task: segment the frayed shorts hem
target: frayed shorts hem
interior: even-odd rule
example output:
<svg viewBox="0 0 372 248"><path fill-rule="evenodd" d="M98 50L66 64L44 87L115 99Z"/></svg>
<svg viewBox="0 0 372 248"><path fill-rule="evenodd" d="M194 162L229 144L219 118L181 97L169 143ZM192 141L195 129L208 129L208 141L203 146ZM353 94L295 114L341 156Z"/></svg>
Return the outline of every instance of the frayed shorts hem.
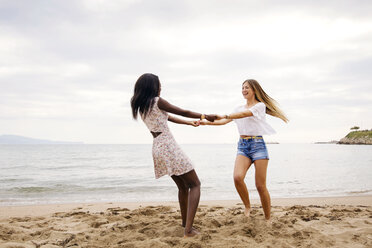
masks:
<svg viewBox="0 0 372 248"><path fill-rule="evenodd" d="M246 155L246 154L242 152L238 152L237 154L238 155L236 156L241 155L248 158L253 162L257 160L269 160L269 157L268 156L264 156L260 157L252 158Z"/></svg>

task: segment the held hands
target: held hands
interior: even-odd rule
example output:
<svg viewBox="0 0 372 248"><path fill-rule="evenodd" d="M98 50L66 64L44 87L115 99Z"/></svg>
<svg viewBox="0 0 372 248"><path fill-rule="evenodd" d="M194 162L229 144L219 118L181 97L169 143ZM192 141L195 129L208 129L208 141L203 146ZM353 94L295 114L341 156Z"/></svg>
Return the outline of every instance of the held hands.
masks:
<svg viewBox="0 0 372 248"><path fill-rule="evenodd" d="M189 121L188 124L194 126L192 127L197 127L201 125L208 125L208 122L214 122L216 120L226 119L227 117L227 115L218 115L214 114L206 115L203 114L202 120L193 121Z"/></svg>
<svg viewBox="0 0 372 248"><path fill-rule="evenodd" d="M198 121L189 121L189 125L192 125L194 127L198 127L200 124L200 120L196 120Z"/></svg>
<svg viewBox="0 0 372 248"><path fill-rule="evenodd" d="M199 120L197 121L193 121L197 123L197 126L204 125L210 125L208 124L212 122L205 120Z"/></svg>
<svg viewBox="0 0 372 248"><path fill-rule="evenodd" d="M194 126L192 127L197 127L201 125L207 125L207 122L209 121L203 120L198 120L196 121L189 121L188 124Z"/></svg>
<svg viewBox="0 0 372 248"><path fill-rule="evenodd" d="M199 125L207 125L208 121L204 120L200 120L199 123Z"/></svg>
<svg viewBox="0 0 372 248"><path fill-rule="evenodd" d="M205 119L211 122L215 122L213 121L217 119L218 121L218 115L212 114L210 115L205 115Z"/></svg>
<svg viewBox="0 0 372 248"><path fill-rule="evenodd" d="M228 119L228 115L220 115L214 114L212 115L205 115L205 119L211 122L214 122L214 120Z"/></svg>

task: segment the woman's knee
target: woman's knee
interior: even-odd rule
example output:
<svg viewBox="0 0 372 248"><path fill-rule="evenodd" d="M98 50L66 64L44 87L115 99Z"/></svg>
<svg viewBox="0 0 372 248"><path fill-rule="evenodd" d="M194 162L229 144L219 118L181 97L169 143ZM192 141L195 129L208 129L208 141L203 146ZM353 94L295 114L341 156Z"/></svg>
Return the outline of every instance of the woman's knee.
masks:
<svg viewBox="0 0 372 248"><path fill-rule="evenodd" d="M243 183L244 181L244 176L239 174L234 174L234 182L237 184Z"/></svg>
<svg viewBox="0 0 372 248"><path fill-rule="evenodd" d="M193 188L202 186L201 185L201 184L198 178L192 178L194 179L189 179L184 181L184 184L187 189L187 190Z"/></svg>
<svg viewBox="0 0 372 248"><path fill-rule="evenodd" d="M188 187L186 188L192 189L190 188L200 187L201 185L200 181L198 177L194 171L192 171L186 174L181 177L184 182L184 184Z"/></svg>
<svg viewBox="0 0 372 248"><path fill-rule="evenodd" d="M189 183L189 188L193 188L198 187L200 188L201 184L200 180L198 179L197 179L193 180L193 181Z"/></svg>
<svg viewBox="0 0 372 248"><path fill-rule="evenodd" d="M178 188L179 192L186 193L187 193L189 189L187 185L183 183L179 185L178 184Z"/></svg>
<svg viewBox="0 0 372 248"><path fill-rule="evenodd" d="M180 192L187 191L188 189L187 185L184 182L180 177L176 176L172 176L172 178L176 184L178 188L178 189Z"/></svg>
<svg viewBox="0 0 372 248"><path fill-rule="evenodd" d="M267 190L266 185L265 183L256 183L256 188L259 193L265 192Z"/></svg>

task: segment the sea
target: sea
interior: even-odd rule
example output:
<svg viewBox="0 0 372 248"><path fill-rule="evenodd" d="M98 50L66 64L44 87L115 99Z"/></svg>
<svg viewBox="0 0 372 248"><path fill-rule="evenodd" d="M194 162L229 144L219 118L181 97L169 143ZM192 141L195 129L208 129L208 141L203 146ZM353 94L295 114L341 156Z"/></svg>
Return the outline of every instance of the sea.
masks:
<svg viewBox="0 0 372 248"><path fill-rule="evenodd" d="M88 144L48 145L0 145L0 206L69 203L177 201L177 187L169 175L155 180L151 152L152 144L98 145ZM349 196L372 195L372 146L364 145L310 144L267 144L270 158L267 177L267 185L272 198L328 197L335 196ZM180 145L193 162L201 183L201 200L238 200L239 198L233 183L233 171L236 154L236 144L186 144ZM259 199L254 180L255 169L252 164L245 179L251 199Z"/></svg>

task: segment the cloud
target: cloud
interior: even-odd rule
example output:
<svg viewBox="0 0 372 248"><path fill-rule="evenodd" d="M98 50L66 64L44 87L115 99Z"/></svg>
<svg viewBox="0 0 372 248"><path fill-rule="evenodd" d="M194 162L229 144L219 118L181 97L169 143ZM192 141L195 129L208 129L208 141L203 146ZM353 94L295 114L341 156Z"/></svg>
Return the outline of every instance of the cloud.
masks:
<svg viewBox="0 0 372 248"><path fill-rule="evenodd" d="M66 140L65 136L72 140L96 143L135 143L152 142L143 125L132 121L129 103L135 82L142 73L152 72L160 76L163 87L162 96L174 104L196 111L228 113L237 105L244 104L240 91L241 83L248 78L256 78L266 91L278 101L293 121L287 126L273 118L269 120L279 132L272 138L287 142L308 142L325 137L323 129L337 128L332 137L339 136L353 123L362 120L367 129L372 125L372 118L367 113L371 106L371 58L372 4L368 1L298 1L282 1L280 5L273 1L245 1L241 0L225 1L164 1L129 0L125 1L77 0L73 1L0 1L0 52L2 56L0 63L0 133L16 134L58 140ZM192 129L197 135L189 135L190 129L172 125L175 135L184 143L201 142L214 136L217 129ZM221 127L218 143L234 142L235 126ZM70 132L53 132L56 128L60 131L67 124Z"/></svg>

